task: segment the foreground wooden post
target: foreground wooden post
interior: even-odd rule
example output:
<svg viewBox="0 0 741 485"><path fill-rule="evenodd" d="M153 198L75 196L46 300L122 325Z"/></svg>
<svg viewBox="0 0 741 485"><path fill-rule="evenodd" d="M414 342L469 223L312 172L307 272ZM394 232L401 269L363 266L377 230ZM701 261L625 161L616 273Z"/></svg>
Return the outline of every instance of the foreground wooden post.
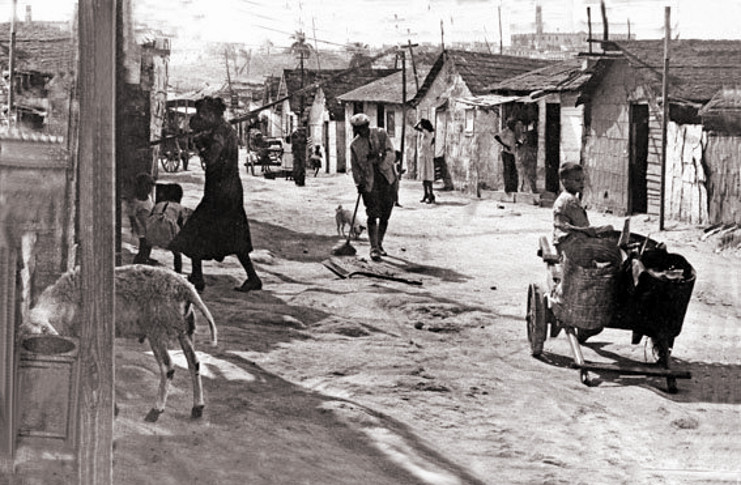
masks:
<svg viewBox="0 0 741 485"><path fill-rule="evenodd" d="M112 454L114 363L114 299L113 276L115 252L114 247L114 204L115 152L114 145L116 0L79 0L79 28L80 62L79 70L80 104L79 152L80 216L79 231L82 293L82 312L80 344L79 447L78 453L79 483L85 485L103 485L112 483Z"/></svg>

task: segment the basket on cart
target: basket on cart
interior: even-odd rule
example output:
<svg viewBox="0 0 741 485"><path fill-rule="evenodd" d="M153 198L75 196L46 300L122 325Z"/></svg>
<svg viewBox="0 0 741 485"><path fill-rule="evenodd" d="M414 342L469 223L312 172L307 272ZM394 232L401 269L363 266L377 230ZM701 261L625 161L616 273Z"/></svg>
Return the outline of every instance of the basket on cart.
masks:
<svg viewBox="0 0 741 485"><path fill-rule="evenodd" d="M563 324L582 329L595 329L602 328L610 324L616 312L617 299L622 261L616 237L609 236L600 238L578 237L562 247L562 278L560 286L556 289L558 304L553 305L553 313Z"/></svg>
<svg viewBox="0 0 741 485"><path fill-rule="evenodd" d="M556 255L545 237L541 237L539 254L548 265L547 291L543 291L539 285L532 283L528 289L527 331L533 357L540 355L547 336L555 337L562 329L566 332L574 357L575 366L580 369L582 382L589 385L588 370L612 371L625 374L664 376L669 392L677 392L676 378L690 378L690 372L670 370L670 356L675 337L680 334L696 277L695 270L686 259L677 254L668 253L664 246L644 236L629 233L628 229L625 241L617 231L599 238L578 237L561 246L562 255ZM637 344L643 336L651 338L658 360L655 366L638 365L634 366L590 363L584 360L579 344L600 331L605 327L633 330L632 343Z"/></svg>

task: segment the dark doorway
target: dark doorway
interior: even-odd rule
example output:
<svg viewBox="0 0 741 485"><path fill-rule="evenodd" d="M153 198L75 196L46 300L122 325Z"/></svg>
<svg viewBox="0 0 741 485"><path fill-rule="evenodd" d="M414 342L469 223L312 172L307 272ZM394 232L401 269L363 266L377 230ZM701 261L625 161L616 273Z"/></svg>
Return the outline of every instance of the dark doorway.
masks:
<svg viewBox="0 0 741 485"><path fill-rule="evenodd" d="M559 193L559 179L558 172L560 164L560 105L553 103L546 104L545 147L545 187L547 191L554 193Z"/></svg>
<svg viewBox="0 0 741 485"><path fill-rule="evenodd" d="M630 104L629 161L629 189L628 212L631 214L647 212L647 185L646 181L649 131L649 114L648 105L638 104Z"/></svg>

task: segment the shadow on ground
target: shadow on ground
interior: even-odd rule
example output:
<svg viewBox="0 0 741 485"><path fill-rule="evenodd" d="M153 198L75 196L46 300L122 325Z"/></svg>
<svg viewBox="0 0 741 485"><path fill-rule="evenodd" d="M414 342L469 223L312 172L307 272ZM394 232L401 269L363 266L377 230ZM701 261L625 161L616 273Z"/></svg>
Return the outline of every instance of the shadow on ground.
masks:
<svg viewBox="0 0 741 485"><path fill-rule="evenodd" d="M284 227L250 218L250 224L253 246L257 248L264 248L268 249L277 256L289 260L304 262L320 262L330 257L333 247L343 242L339 236L330 236L311 233L298 232Z"/></svg>

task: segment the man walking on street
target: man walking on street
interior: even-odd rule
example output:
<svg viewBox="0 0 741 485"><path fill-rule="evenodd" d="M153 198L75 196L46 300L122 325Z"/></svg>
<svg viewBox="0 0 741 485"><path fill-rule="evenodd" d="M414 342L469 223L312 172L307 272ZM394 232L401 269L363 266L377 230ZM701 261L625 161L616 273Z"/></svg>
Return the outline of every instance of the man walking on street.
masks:
<svg viewBox="0 0 741 485"><path fill-rule="evenodd" d="M395 149L386 132L378 128L369 128L370 121L367 115L360 113L353 116L350 121L353 128L354 138L351 143L351 167L353 176L358 192L362 197L366 209L368 233L371 245L370 256L373 261L380 261L382 256L386 255L383 245L383 240L388 226L388 222L396 199L395 183L397 178L394 171Z"/></svg>

